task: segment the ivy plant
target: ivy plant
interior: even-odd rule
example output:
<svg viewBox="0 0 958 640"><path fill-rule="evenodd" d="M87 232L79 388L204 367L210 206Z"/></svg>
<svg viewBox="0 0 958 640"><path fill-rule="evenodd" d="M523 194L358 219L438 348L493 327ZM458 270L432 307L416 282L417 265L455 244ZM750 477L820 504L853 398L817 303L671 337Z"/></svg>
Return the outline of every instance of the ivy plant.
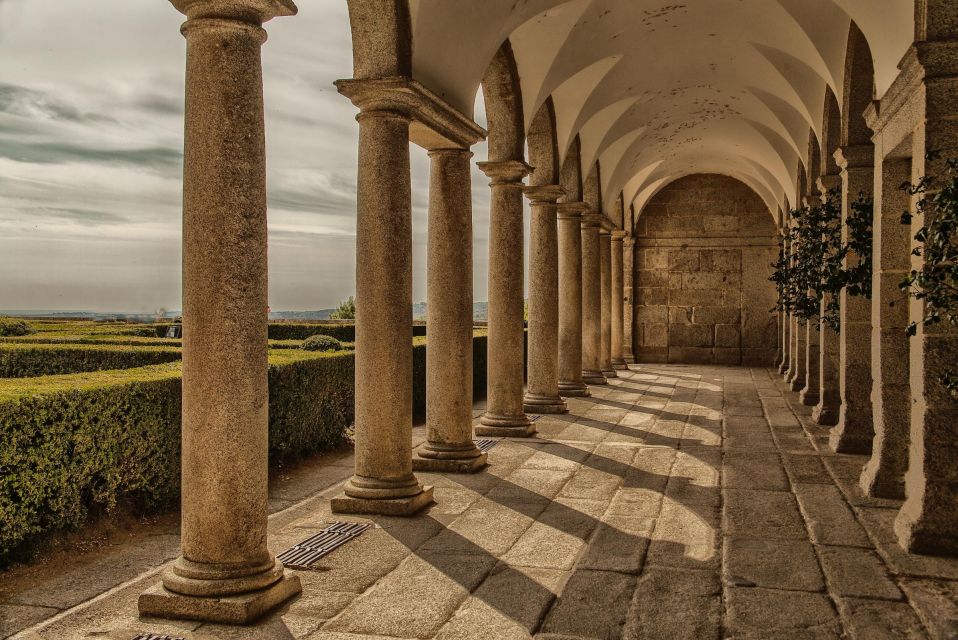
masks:
<svg viewBox="0 0 958 640"><path fill-rule="evenodd" d="M946 161L946 175L939 179L931 176L924 177L916 184L905 183L901 188L917 198L914 215L909 210L902 215L902 224L911 225L915 217L921 218L922 225L914 236L917 244L912 254L923 259L920 269L913 269L901 284L901 288L911 296L923 302L923 318L908 325L907 332L909 336L915 336L919 325L930 326L945 323L958 327L958 226L958 158ZM953 367L943 371L938 380L954 397L958 398L958 368ZM937 154L929 154L929 159L935 159Z"/></svg>

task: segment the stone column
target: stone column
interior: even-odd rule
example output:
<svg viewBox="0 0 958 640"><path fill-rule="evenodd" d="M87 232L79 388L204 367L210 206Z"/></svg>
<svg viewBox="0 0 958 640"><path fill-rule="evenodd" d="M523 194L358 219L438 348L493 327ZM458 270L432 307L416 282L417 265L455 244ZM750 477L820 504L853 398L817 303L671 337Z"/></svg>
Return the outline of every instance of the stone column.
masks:
<svg viewBox="0 0 958 640"><path fill-rule="evenodd" d="M635 363L633 348L634 302L634 253L635 241L633 237L627 236L623 242L623 280L624 284L623 301L623 346L622 359L627 365Z"/></svg>
<svg viewBox="0 0 958 640"><path fill-rule="evenodd" d="M246 625L302 590L298 576L288 574L267 548L268 398L267 369L267 207L261 46L267 38L261 25L273 17L296 14L292 1L225 0L215 3L176 0L172 4L189 18L181 29L187 41L183 217L182 509L181 555L163 575L162 581L139 596L140 615Z"/></svg>
<svg viewBox="0 0 958 640"><path fill-rule="evenodd" d="M613 368L619 370L628 370L627 364L623 357L624 319L624 282L623 243L626 233L620 230L613 232L611 239L611 302L612 306L611 317L611 358Z"/></svg>
<svg viewBox="0 0 958 640"><path fill-rule="evenodd" d="M532 169L521 161L480 163L479 168L491 178L491 199L489 249L487 395L487 409L476 429L476 435L504 437L531 435L534 431L532 423L523 411L523 395L525 364L524 287L524 267L523 250L524 236L522 195L523 179Z"/></svg>
<svg viewBox="0 0 958 640"><path fill-rule="evenodd" d="M582 239L582 267L583 289L582 299L583 329L582 337L583 343L583 380L588 384L602 385L608 383L601 371L601 320L600 316L601 298L600 247L599 235L602 218L597 214L591 213L583 216L581 229Z"/></svg>
<svg viewBox="0 0 958 640"><path fill-rule="evenodd" d="M583 202L560 204L558 209L559 293L559 389L560 395L568 397L585 397L591 394L582 379L582 253L580 225L582 213L589 209Z"/></svg>
<svg viewBox="0 0 958 640"><path fill-rule="evenodd" d="M819 399L819 378L820 368L819 364L820 350L820 328L819 324L820 318L816 316L802 323L801 330L804 334L805 339L799 355L805 361L802 369L805 384L799 389L799 399L805 406L813 406L817 404ZM823 194L813 191L805 200L805 204L810 207L818 205Z"/></svg>
<svg viewBox="0 0 958 640"><path fill-rule="evenodd" d="M793 357L788 380L792 391L799 392L804 389L806 381L806 366L807 362L806 358L807 346L807 322L803 319L793 316L792 321L792 332L794 333L793 344Z"/></svg>
<svg viewBox="0 0 958 640"><path fill-rule="evenodd" d="M430 150L429 155L431 162L428 221L427 272L426 418L427 442L419 448L413 462L415 471L474 473L486 465L487 454L479 450L473 441L472 415L473 393L473 334L472 204L470 150L450 148Z"/></svg>
<svg viewBox="0 0 958 640"><path fill-rule="evenodd" d="M818 379L819 383L818 400L813 410L812 417L818 424L829 426L837 424L840 408L839 373L839 331L824 319L827 308L833 300L832 295L826 293L821 302L819 324L819 363ZM832 191L841 188L841 176L836 174L820 177L818 182L824 203Z"/></svg>
<svg viewBox="0 0 958 640"><path fill-rule="evenodd" d="M524 191L531 201L532 213L531 229L529 317L528 377L527 391L524 400L524 410L529 413L542 414L566 413L568 409L559 395L558 384L558 274L557 199L566 192L558 185L529 186Z"/></svg>
<svg viewBox="0 0 958 640"><path fill-rule="evenodd" d="M909 208L910 198L899 186L912 179L911 159L884 159L876 154L873 257L873 288L871 306L871 346L873 427L875 432L872 455L863 472L860 483L867 496L904 499L904 474L908 467L909 429L911 397L909 386L909 350L905 332L908 321L908 306L898 285L910 271L910 230L900 222L901 213Z"/></svg>
<svg viewBox="0 0 958 640"><path fill-rule="evenodd" d="M946 321L925 327L922 322L926 311L924 301L912 299L909 305L909 321L918 323L917 335L910 340L910 393L912 401L910 415L911 448L905 483L906 500L895 522L895 530L901 545L911 553L958 556L958 398L942 383L942 375L958 368L958 328ZM947 33L928 33L928 39L949 38L944 42L921 42L916 45L916 57L924 73L912 75L907 59L903 64L903 75L922 78L919 88L908 94L920 96L923 109L913 136L913 184L922 176L934 176L938 181L931 189L940 189L952 178L945 163L958 154L958 131L955 120L958 91L958 7L952 1L927 2L929 32L939 29ZM928 221L922 215L912 219L910 238ZM911 269L922 270L924 256L911 255ZM940 151L940 155L932 157L931 151ZM912 241L912 248L918 248L918 241Z"/></svg>
<svg viewBox="0 0 958 640"><path fill-rule="evenodd" d="M332 511L339 513L361 513L409 516L432 502L432 487L422 487L413 472L411 431L412 419L412 244L409 148L410 115L380 108L372 96L369 105L359 98L359 153L357 211L355 382L355 474L346 484L345 495L331 499ZM349 81L359 86L340 85L340 89L361 92L362 81Z"/></svg>
<svg viewBox="0 0 958 640"><path fill-rule="evenodd" d="M863 454L871 452L874 433L871 397L872 388L871 369L871 300L863 296L851 296L843 289L840 300L841 326L839 336L839 380L840 406L838 423L830 435L830 446L835 452ZM842 171L843 209L843 241L847 241L847 221L851 213L851 205L862 193L871 198L874 190L874 145L842 148L836 154L836 160ZM845 263L850 266L858 262L858 256L848 255Z"/></svg>
<svg viewBox="0 0 958 640"><path fill-rule="evenodd" d="M782 326L782 361L778 369L779 373L787 377L791 364L792 348L791 315L786 311L781 311L780 314ZM786 236L782 240L782 245L785 255L790 255L790 246ZM787 217L783 224L787 226ZM782 234L784 235L787 231L783 229Z"/></svg>
<svg viewBox="0 0 958 640"><path fill-rule="evenodd" d="M612 323L612 290L611 271L612 267L611 244L611 229L603 224L600 234L600 369L606 378L613 378L618 377L612 365L611 333Z"/></svg>

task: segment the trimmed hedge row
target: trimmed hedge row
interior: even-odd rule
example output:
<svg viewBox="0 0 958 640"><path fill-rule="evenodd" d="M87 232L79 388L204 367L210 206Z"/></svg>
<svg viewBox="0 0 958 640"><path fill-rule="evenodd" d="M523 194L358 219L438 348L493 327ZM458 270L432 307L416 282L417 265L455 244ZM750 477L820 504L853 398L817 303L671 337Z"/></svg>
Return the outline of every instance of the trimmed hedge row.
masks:
<svg viewBox="0 0 958 640"><path fill-rule="evenodd" d="M181 373L179 362L129 369L44 377L0 380L0 567L29 557L44 536L82 526L93 515L107 513L119 503L145 514L174 507L179 495L180 467ZM350 352L321 353L284 349L271 351L269 375L269 455L271 467L293 462L299 457L343 444L354 415L354 354ZM413 402L417 416L425 413L425 339L415 338L413 348L414 367ZM486 336L474 337L474 385L477 399L486 393Z"/></svg>
<svg viewBox="0 0 958 640"><path fill-rule="evenodd" d="M68 347L50 344L21 344L0 344L0 378L20 378L40 376L68 374L116 369L127 369L176 361L182 357L178 348L134 348L108 345L96 346L74 345Z"/></svg>
<svg viewBox="0 0 958 640"><path fill-rule="evenodd" d="M303 340L313 335L327 335L344 342L355 343L355 325L349 324L274 323L270 323L268 327L268 339L273 340ZM426 336L426 325L418 324L413 326L412 336Z"/></svg>

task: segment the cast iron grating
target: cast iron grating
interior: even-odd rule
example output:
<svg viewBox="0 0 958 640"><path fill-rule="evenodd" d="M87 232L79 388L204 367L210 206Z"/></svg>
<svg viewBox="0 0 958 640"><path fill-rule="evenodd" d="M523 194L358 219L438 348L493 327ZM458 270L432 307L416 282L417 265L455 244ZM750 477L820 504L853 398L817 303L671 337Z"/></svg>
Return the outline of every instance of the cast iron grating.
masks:
<svg viewBox="0 0 958 640"><path fill-rule="evenodd" d="M360 535L373 525L366 523L340 522L334 522L320 532L277 556L277 557L286 567L294 569L309 569L314 562Z"/></svg>
<svg viewBox="0 0 958 640"><path fill-rule="evenodd" d="M166 635L162 635L149 633L143 633L134 637L133 640L185 640L185 638L177 636Z"/></svg>
<svg viewBox="0 0 958 640"><path fill-rule="evenodd" d="M542 416L540 415L531 415L533 416L528 416L529 421L533 423L539 420Z"/></svg>
<svg viewBox="0 0 958 640"><path fill-rule="evenodd" d="M499 439L477 439L473 442L481 452L487 452L499 443Z"/></svg>

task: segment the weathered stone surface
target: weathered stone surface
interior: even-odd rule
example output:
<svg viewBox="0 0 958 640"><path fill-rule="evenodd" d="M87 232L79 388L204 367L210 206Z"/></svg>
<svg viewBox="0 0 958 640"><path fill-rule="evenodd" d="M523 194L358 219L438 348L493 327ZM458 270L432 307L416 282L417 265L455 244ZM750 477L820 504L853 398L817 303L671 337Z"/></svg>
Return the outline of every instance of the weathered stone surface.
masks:
<svg viewBox="0 0 958 640"><path fill-rule="evenodd" d="M901 592L889 577L887 569L876 553L872 550L849 547L820 546L819 551L823 569L831 591L842 596L888 599L892 600L901 598Z"/></svg>
<svg viewBox="0 0 958 640"><path fill-rule="evenodd" d="M709 571L665 568L652 566L645 571L639 580L623 632L622 637L629 640L662 639L701 640L719 637L722 617L721 589L714 573Z"/></svg>
<svg viewBox="0 0 958 640"><path fill-rule="evenodd" d="M730 586L749 587L762 587L775 589L818 592L823 591L825 586L815 552L811 544L806 541L790 541L738 538L729 537L724 542L724 562L725 580Z"/></svg>
<svg viewBox="0 0 958 640"><path fill-rule="evenodd" d="M824 638L839 638L841 631L840 623L829 599L826 595L791 591L780 591L758 588L742 588L732 587L727 590L728 618L726 628L732 637L767 638L805 637Z"/></svg>
<svg viewBox="0 0 958 640"><path fill-rule="evenodd" d="M621 636L635 583L636 577L610 572L581 570L574 573L567 583L542 625L540 637L563 637L606 638ZM602 616L596 616L595 611L603 611Z"/></svg>
<svg viewBox="0 0 958 640"><path fill-rule="evenodd" d="M858 523L851 510L845 502L839 489L833 485L811 484L796 484L794 490L811 533L812 540L820 544L866 547L872 547L871 541Z"/></svg>
<svg viewBox="0 0 958 640"><path fill-rule="evenodd" d="M853 640L920 640L928 637L913 608L905 603L843 597L837 598L840 614L845 626Z"/></svg>
<svg viewBox="0 0 958 640"><path fill-rule="evenodd" d="M790 493L778 491L733 489L725 489L725 518L726 530L730 535L747 538L762 538L772 540L801 540L806 538L805 527L795 499Z"/></svg>

